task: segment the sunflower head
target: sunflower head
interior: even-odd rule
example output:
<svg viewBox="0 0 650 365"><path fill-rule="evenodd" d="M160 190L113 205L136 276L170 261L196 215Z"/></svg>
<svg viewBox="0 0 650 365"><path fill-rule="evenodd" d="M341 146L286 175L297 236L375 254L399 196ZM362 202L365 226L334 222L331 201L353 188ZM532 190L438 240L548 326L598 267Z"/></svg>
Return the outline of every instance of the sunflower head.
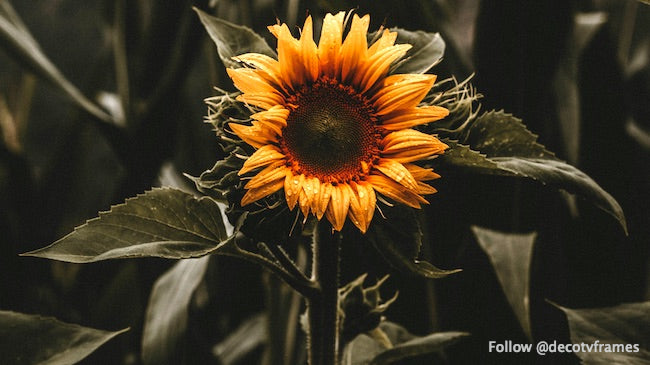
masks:
<svg viewBox="0 0 650 365"><path fill-rule="evenodd" d="M376 207L378 194L394 201L415 208L427 203L423 196L437 191L425 182L440 177L431 170L419 166L414 162L441 154L448 147L434 136L417 131L413 127L440 119L448 115L448 110L439 106L418 106L435 82L436 76L428 74L388 74L392 64L404 57L411 45L395 43L398 34L385 29L370 46L366 40L370 16L353 16L346 35L345 13L325 15L318 45L314 42L311 16L306 19L299 38L295 38L285 23L268 27L277 40L278 59L255 53L244 54L234 58L245 67L226 69L241 94L236 99L255 109L249 122L229 124L230 131L255 149L237 173L246 181L240 205L245 206L280 191L290 210L298 207L304 216L314 215L318 220L325 216L336 230L341 230L347 218L363 232L367 231Z"/></svg>

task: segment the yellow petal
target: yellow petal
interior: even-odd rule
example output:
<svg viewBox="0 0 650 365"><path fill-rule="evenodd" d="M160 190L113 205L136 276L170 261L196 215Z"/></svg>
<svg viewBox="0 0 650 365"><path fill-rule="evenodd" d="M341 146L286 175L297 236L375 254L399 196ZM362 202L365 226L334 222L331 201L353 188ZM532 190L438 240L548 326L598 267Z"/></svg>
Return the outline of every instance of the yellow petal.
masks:
<svg viewBox="0 0 650 365"><path fill-rule="evenodd" d="M300 195L302 189L302 185L304 181L304 175L301 174L295 175L293 173L290 169L286 169L288 170L284 181L284 190L286 199L290 210L293 210Z"/></svg>
<svg viewBox="0 0 650 365"><path fill-rule="evenodd" d="M345 15L344 12L340 12L335 15L327 13L324 19L318 47L318 56L321 70L324 75L332 77L337 77L339 68L339 54L342 42L343 28L343 23Z"/></svg>
<svg viewBox="0 0 650 365"><path fill-rule="evenodd" d="M277 136L282 135L282 129L286 127L287 123L286 119L289 115L290 112L281 105L276 105L267 110L253 114L252 113L251 118L256 120L263 126L274 131Z"/></svg>
<svg viewBox="0 0 650 365"><path fill-rule="evenodd" d="M402 163L416 161L430 156L436 154L442 154L448 146L433 136L417 131L409 129L389 133L381 142L382 151L381 153L383 157L393 159L398 162Z"/></svg>
<svg viewBox="0 0 650 365"><path fill-rule="evenodd" d="M277 142L277 136L274 131L265 127L254 121L253 121L251 126L248 126L236 123L228 123L229 128L246 143L256 148L259 148L265 145Z"/></svg>
<svg viewBox="0 0 650 365"><path fill-rule="evenodd" d="M383 86L372 99L378 115L385 115L397 109L409 109L417 106L420 101L424 98L433 85L436 79L436 75L424 74L399 74L385 77Z"/></svg>
<svg viewBox="0 0 650 365"><path fill-rule="evenodd" d="M379 79L388 73L390 65L396 60L404 56L411 47L409 44L400 44L383 49L368 58L363 68L356 73L353 82L358 88L363 93L372 88Z"/></svg>
<svg viewBox="0 0 650 365"><path fill-rule="evenodd" d="M278 93L276 88L267 82L267 79L263 77L261 70L246 68L240 68L236 69L228 68L226 70L228 74L237 88L244 93L261 94L268 93L277 99L277 103L280 103L284 98Z"/></svg>
<svg viewBox="0 0 650 365"><path fill-rule="evenodd" d="M241 204L243 206L247 205L267 196L272 194L281 189L284 184L282 180L278 180L274 182L261 187L248 190L242 199Z"/></svg>
<svg viewBox="0 0 650 365"><path fill-rule="evenodd" d="M374 167L396 182L410 189L415 190L417 189L417 181L404 165L391 159L383 159L382 157Z"/></svg>
<svg viewBox="0 0 650 365"><path fill-rule="evenodd" d="M430 168L424 168L414 164L406 164L404 165L407 169L413 176L416 180L420 181L424 181L437 179L442 177L436 173Z"/></svg>
<svg viewBox="0 0 650 365"><path fill-rule="evenodd" d="M316 80L319 75L319 68L318 49L313 39L312 18L308 16L303 26L300 41L301 53L305 76L307 77L307 81L311 82Z"/></svg>
<svg viewBox="0 0 650 365"><path fill-rule="evenodd" d="M363 234L367 231L374 213L376 201L375 193L372 187L363 182L358 183L352 182L350 187L351 193L349 216L351 221Z"/></svg>
<svg viewBox="0 0 650 365"><path fill-rule="evenodd" d="M405 129L435 121L446 117L450 112L445 108L437 106L424 106L422 107L417 107L407 110L399 109L382 117L382 127L390 131Z"/></svg>
<svg viewBox="0 0 650 365"><path fill-rule="evenodd" d="M284 180L288 170L288 168L282 164L273 164L268 166L252 178L245 186L246 189L254 189L263 187L267 185L276 183L279 180Z"/></svg>
<svg viewBox="0 0 650 365"><path fill-rule="evenodd" d="M348 212L350 201L350 193L345 185L347 184L340 184L336 186L332 186L332 194L326 213L327 219L331 222L334 229L338 231L341 231L345 222Z"/></svg>
<svg viewBox="0 0 650 365"><path fill-rule="evenodd" d="M371 56L378 52L383 50L388 47L393 46L397 38L397 32L392 32L388 29L384 29L380 38L371 45L368 49L368 55Z"/></svg>
<svg viewBox="0 0 650 365"><path fill-rule="evenodd" d="M287 93L281 77L279 62L269 56L257 53L246 53L233 58L238 61L243 62L260 70L259 74L272 84L281 88L283 92Z"/></svg>
<svg viewBox="0 0 650 365"><path fill-rule="evenodd" d="M332 191L334 187L329 183L323 183L321 185L319 193L317 209L315 213L318 220L320 220L325 213L329 204L332 195Z"/></svg>
<svg viewBox="0 0 650 365"><path fill-rule="evenodd" d="M420 203L427 203L426 200L417 194L405 188L388 177L381 175L371 175L366 178L366 182L372 185L373 188L383 195L396 201L405 204L414 208L420 208Z"/></svg>
<svg viewBox="0 0 650 365"><path fill-rule="evenodd" d="M346 82L350 81L352 77L357 70L357 66L364 63L367 57L367 32L369 25L370 17L367 15L361 18L358 15L354 14L351 26L346 38L341 47L341 81Z"/></svg>
<svg viewBox="0 0 650 365"><path fill-rule="evenodd" d="M237 100L250 105L256 106L262 109L268 110L275 106L284 102L283 98L278 99L277 93L263 92L265 93L248 93L239 95L235 98Z"/></svg>
<svg viewBox="0 0 650 365"><path fill-rule="evenodd" d="M319 196L320 188L320 181L315 177L306 177L303 186L303 191L301 192L300 205L304 215L306 216L311 211L315 216L318 209Z"/></svg>
<svg viewBox="0 0 650 365"><path fill-rule="evenodd" d="M238 174L242 175L250 171L258 168L267 166L280 161L284 161L286 157L279 149L279 148L273 145L264 145L256 151L245 161L243 166L240 170Z"/></svg>

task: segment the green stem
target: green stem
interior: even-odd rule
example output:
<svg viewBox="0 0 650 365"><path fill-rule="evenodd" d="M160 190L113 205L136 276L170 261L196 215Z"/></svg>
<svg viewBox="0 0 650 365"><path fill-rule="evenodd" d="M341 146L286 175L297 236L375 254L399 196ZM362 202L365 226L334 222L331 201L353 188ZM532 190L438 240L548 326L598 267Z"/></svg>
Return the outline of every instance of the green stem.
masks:
<svg viewBox="0 0 650 365"><path fill-rule="evenodd" d="M312 252L313 258L312 281L318 283L321 290L311 296L306 298L309 323L309 365L338 365L339 328L338 307L338 288L339 280L340 248L341 237L339 232L334 232L331 225L326 219L322 219L319 223L314 236Z"/></svg>

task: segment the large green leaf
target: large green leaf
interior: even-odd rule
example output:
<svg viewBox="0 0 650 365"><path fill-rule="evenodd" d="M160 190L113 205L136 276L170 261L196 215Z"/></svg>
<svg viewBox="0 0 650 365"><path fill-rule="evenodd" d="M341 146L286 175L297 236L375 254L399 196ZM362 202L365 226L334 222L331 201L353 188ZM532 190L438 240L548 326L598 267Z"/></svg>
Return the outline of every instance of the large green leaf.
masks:
<svg viewBox="0 0 650 365"><path fill-rule="evenodd" d="M271 49L263 38L249 28L231 23L221 19L212 16L196 8L194 8L208 33L216 45L219 56L226 67L239 67L238 63L231 58L246 53L258 53L277 58L276 53Z"/></svg>
<svg viewBox="0 0 650 365"><path fill-rule="evenodd" d="M543 184L568 191L570 193L576 194L590 201L597 206L617 219L624 231L627 233L627 226L624 212L616 200L585 173L573 166L561 161L555 160L509 157L491 158L501 169L512 171L519 175L535 180Z"/></svg>
<svg viewBox="0 0 650 365"><path fill-rule="evenodd" d="M529 178L546 185L578 195L590 201L616 219L627 234L627 227L625 216L618 202L592 179L582 171L558 159L542 145L537 142L537 136L527 130L520 119L501 111L491 111L482 115L458 133L447 133L443 139L451 147L440 159L441 163L474 173L513 176Z"/></svg>
<svg viewBox="0 0 650 365"><path fill-rule="evenodd" d="M479 244L488 256L507 299L527 337L532 340L529 303L530 279L530 271L534 242L537 236L535 232L527 234L515 234L499 232L476 226L472 226L471 228Z"/></svg>
<svg viewBox="0 0 650 365"><path fill-rule="evenodd" d="M77 263L85 263L117 258L156 257L177 259L203 256L207 254L226 238L226 233L219 207L215 201L206 197L198 199L190 194L175 189L159 188L126 200L124 204L117 205L107 212L100 212L99 217L90 220L65 237L46 247L23 255L32 256Z"/></svg>
<svg viewBox="0 0 650 365"><path fill-rule="evenodd" d="M113 122L113 118L94 103L84 96L82 92L71 83L48 58L43 52L37 42L33 37L10 5L8 1L0 1L0 46L6 50L8 55L15 59L19 64L60 89L73 101L80 107L104 122Z"/></svg>
<svg viewBox="0 0 650 365"><path fill-rule="evenodd" d="M575 354L581 359L583 364L592 365L625 364L650 364L650 310L650 302L624 304L607 308L581 309L571 309L558 306L566 315L569 323L571 342L583 347ZM586 348L582 344L600 346L598 347ZM613 344L618 344L618 348L614 348Z"/></svg>
<svg viewBox="0 0 650 365"><path fill-rule="evenodd" d="M382 220L378 219L371 225L366 236L369 241L386 260L393 266L399 270L405 272L423 276L429 278L440 278L461 270L446 270L440 269L428 262L418 259L422 242L422 234L418 218L412 209L397 205L383 210L386 219Z"/></svg>
<svg viewBox="0 0 650 365"><path fill-rule="evenodd" d="M110 339L128 329L113 332L99 330L61 322L56 319L7 311L0 311L0 363L4 364L21 365L65 365L74 364L82 360Z"/></svg>
<svg viewBox="0 0 650 365"><path fill-rule="evenodd" d="M195 291L203 279L209 260L209 255L196 259L189 259L180 261L156 281L150 296L147 310L142 339L142 356L144 364L180 364L183 358L183 345L188 323L189 308Z"/></svg>
<svg viewBox="0 0 650 365"><path fill-rule="evenodd" d="M390 30L398 33L396 43L406 43L413 46L407 53L404 59L400 62L396 64L396 68L393 72L397 74L413 74L424 73L441 61L445 51L445 43L439 33L433 33L421 31L410 31L399 28L394 28Z"/></svg>
<svg viewBox="0 0 650 365"><path fill-rule="evenodd" d="M440 352L446 347L456 342L469 335L468 333L460 332L447 332L435 333L422 337L415 336L399 325L391 322L384 322L380 324L379 328L383 334L394 347L387 349L384 344L375 337L366 334L362 334L358 336L345 347L343 355L342 365L376 365L389 364L399 360L435 352Z"/></svg>

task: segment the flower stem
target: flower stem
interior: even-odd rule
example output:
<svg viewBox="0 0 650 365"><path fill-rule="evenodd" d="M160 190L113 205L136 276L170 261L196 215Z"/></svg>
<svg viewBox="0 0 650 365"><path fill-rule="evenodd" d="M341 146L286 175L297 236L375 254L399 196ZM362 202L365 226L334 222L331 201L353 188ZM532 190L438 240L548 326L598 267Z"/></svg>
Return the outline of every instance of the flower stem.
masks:
<svg viewBox="0 0 650 365"><path fill-rule="evenodd" d="M322 219L318 224L314 238L312 251L313 259L312 280L318 283L321 290L307 298L307 309L309 324L309 365L338 365L339 326L338 309L338 295L340 250L341 237L339 232L334 232L331 225L326 219Z"/></svg>

